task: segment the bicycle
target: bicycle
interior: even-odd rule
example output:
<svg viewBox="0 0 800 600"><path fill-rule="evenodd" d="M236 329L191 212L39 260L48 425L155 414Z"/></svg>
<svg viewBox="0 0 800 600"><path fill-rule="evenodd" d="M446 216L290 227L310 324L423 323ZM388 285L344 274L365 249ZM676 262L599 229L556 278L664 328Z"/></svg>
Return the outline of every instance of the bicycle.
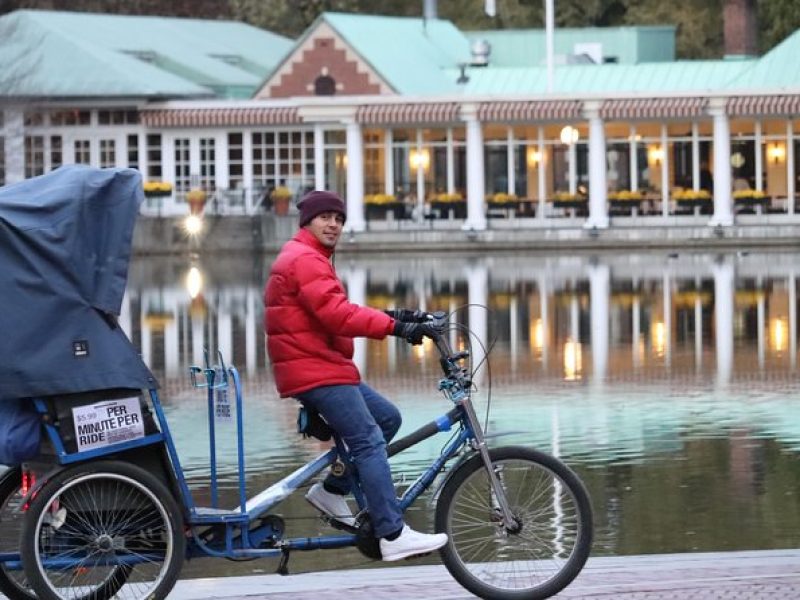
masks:
<svg viewBox="0 0 800 600"><path fill-rule="evenodd" d="M38 481L20 502L25 505L19 553L0 553L0 577L23 568L13 600L30 600L31 593L41 600L129 598L165 598L175 584L185 557L205 556L239 560L267 557L280 558L278 572L287 573L291 552L356 546L365 556L379 560L380 552L347 449L334 433L332 448L249 499L245 492L242 387L237 369L219 358L218 364L189 368L192 386L206 390L209 415L211 507L195 506L156 389L134 399L130 390L119 390L87 403L81 394L66 403L35 399L36 408L42 415L57 467ZM437 388L455 405L450 411L387 447L389 457L439 433L452 432L441 453L398 499L403 512L443 474L436 488L435 529L448 534L449 540L439 553L451 575L469 591L483 598L507 600L547 598L559 592L577 576L589 556L592 540L592 513L588 493L577 475L557 458L520 445L490 449L471 400L471 372L465 365L469 351L453 352L445 334L433 338L443 372ZM358 509L355 526L337 525L342 530L330 536L287 538L284 519L271 512L282 501L326 468L343 469L352 479ZM235 412L238 450L238 506L232 510L218 507L214 414L222 410ZM103 445L90 436L113 433L114 419L141 434ZM443 329L448 322L445 313L435 313L428 317ZM230 390L235 394L234 407L227 399Z"/></svg>

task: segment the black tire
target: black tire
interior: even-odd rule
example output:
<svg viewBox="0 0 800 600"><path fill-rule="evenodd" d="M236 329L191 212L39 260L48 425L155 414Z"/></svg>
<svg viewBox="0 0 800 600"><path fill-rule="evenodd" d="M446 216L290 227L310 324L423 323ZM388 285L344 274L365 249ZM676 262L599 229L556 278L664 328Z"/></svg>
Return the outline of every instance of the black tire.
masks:
<svg viewBox="0 0 800 600"><path fill-rule="evenodd" d="M550 597L563 589L579 574L589 555L592 542L592 514L589 496L584 486L574 472L556 458L525 447L506 447L490 450L491 462L505 490L510 507L518 521L519 530L509 531L504 527L491 491L488 474L479 453L459 466L444 486L437 505L435 523L436 531L448 534L448 542L440 551L444 564L455 579L468 590L482 598L496 600L536 600Z"/></svg>
<svg viewBox="0 0 800 600"><path fill-rule="evenodd" d="M18 553L24 513L19 509L23 499L20 493L21 481L21 470L18 466L9 469L0 476L0 554ZM35 600L36 598L29 586L22 570L11 570L6 568L4 563L0 563L0 592L11 600Z"/></svg>
<svg viewBox="0 0 800 600"><path fill-rule="evenodd" d="M21 547L22 560L28 581L39 600L105 600L109 598L161 600L171 591L180 572L186 549L182 513L172 495L158 479L139 467L123 462L100 461L74 466L57 475L42 488L30 505L23 524Z"/></svg>

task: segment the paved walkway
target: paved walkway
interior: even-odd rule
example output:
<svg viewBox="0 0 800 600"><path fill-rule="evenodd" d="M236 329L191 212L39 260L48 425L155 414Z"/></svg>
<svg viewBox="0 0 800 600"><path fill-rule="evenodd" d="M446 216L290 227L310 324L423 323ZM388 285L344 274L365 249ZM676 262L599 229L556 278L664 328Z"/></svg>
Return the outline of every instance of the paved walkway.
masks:
<svg viewBox="0 0 800 600"><path fill-rule="evenodd" d="M682 600L686 599L743 600L785 600L800 599L800 550L655 555L590 558L581 575L556 598L616 600ZM441 565L353 570L302 574L285 577L277 575L186 580L179 581L169 600L250 599L290 598L294 600L372 600L466 599L474 597L458 585Z"/></svg>

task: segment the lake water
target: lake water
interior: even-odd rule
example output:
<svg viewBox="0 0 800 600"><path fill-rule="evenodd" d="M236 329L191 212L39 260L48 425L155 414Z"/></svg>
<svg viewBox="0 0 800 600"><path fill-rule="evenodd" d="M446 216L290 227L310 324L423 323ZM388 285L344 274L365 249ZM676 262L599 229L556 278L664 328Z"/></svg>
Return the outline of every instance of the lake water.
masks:
<svg viewBox="0 0 800 600"><path fill-rule="evenodd" d="M545 255L338 257L335 266L353 301L381 308L393 306L447 311L473 331L472 348L478 360L488 347L491 369L479 369L474 400L494 433L511 432L494 443L526 444L558 455L578 472L589 488L596 516L595 555L785 548L800 546L800 379L797 368L797 252L559 254ZM324 449L325 444L301 439L294 431L295 402L277 397L263 346L262 290L272 257L227 256L220 258L138 258L133 263L121 321L162 383L162 394L184 468L199 501L208 496L208 456L204 392L189 387L187 366L202 363L204 347L216 348L241 371L244 387L248 493L257 492ZM440 372L431 346L412 347L392 339L358 342L355 356L365 379L397 403L405 416L401 436L450 409L436 389ZM447 436L432 438L392 459L397 480L408 480L438 454ZM219 457L224 505L235 505L235 450L233 425L220 423ZM367 561L353 550L292 555L290 569L307 570L364 565ZM293 536L328 531L298 494L279 510ZM183 576L273 571L274 561L236 563L202 560L187 564ZM411 524L431 528L432 508L422 501L410 514ZM466 343L463 337L452 336L454 345Z"/></svg>

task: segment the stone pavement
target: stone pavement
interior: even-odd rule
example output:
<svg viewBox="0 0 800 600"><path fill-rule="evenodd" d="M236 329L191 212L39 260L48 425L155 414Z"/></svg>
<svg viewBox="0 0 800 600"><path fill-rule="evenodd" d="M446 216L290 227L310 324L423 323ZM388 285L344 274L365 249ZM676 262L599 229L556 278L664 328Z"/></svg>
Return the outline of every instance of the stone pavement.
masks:
<svg viewBox="0 0 800 600"><path fill-rule="evenodd" d="M763 600L800 600L800 549L767 551L675 554L591 558L578 578L556 598L614 600ZM179 581L169 599L174 600L246 599L339 600L376 600L384 598L394 600L441 600L474 598L453 580L442 565L433 565L307 573L284 577L275 575L185 580Z"/></svg>

